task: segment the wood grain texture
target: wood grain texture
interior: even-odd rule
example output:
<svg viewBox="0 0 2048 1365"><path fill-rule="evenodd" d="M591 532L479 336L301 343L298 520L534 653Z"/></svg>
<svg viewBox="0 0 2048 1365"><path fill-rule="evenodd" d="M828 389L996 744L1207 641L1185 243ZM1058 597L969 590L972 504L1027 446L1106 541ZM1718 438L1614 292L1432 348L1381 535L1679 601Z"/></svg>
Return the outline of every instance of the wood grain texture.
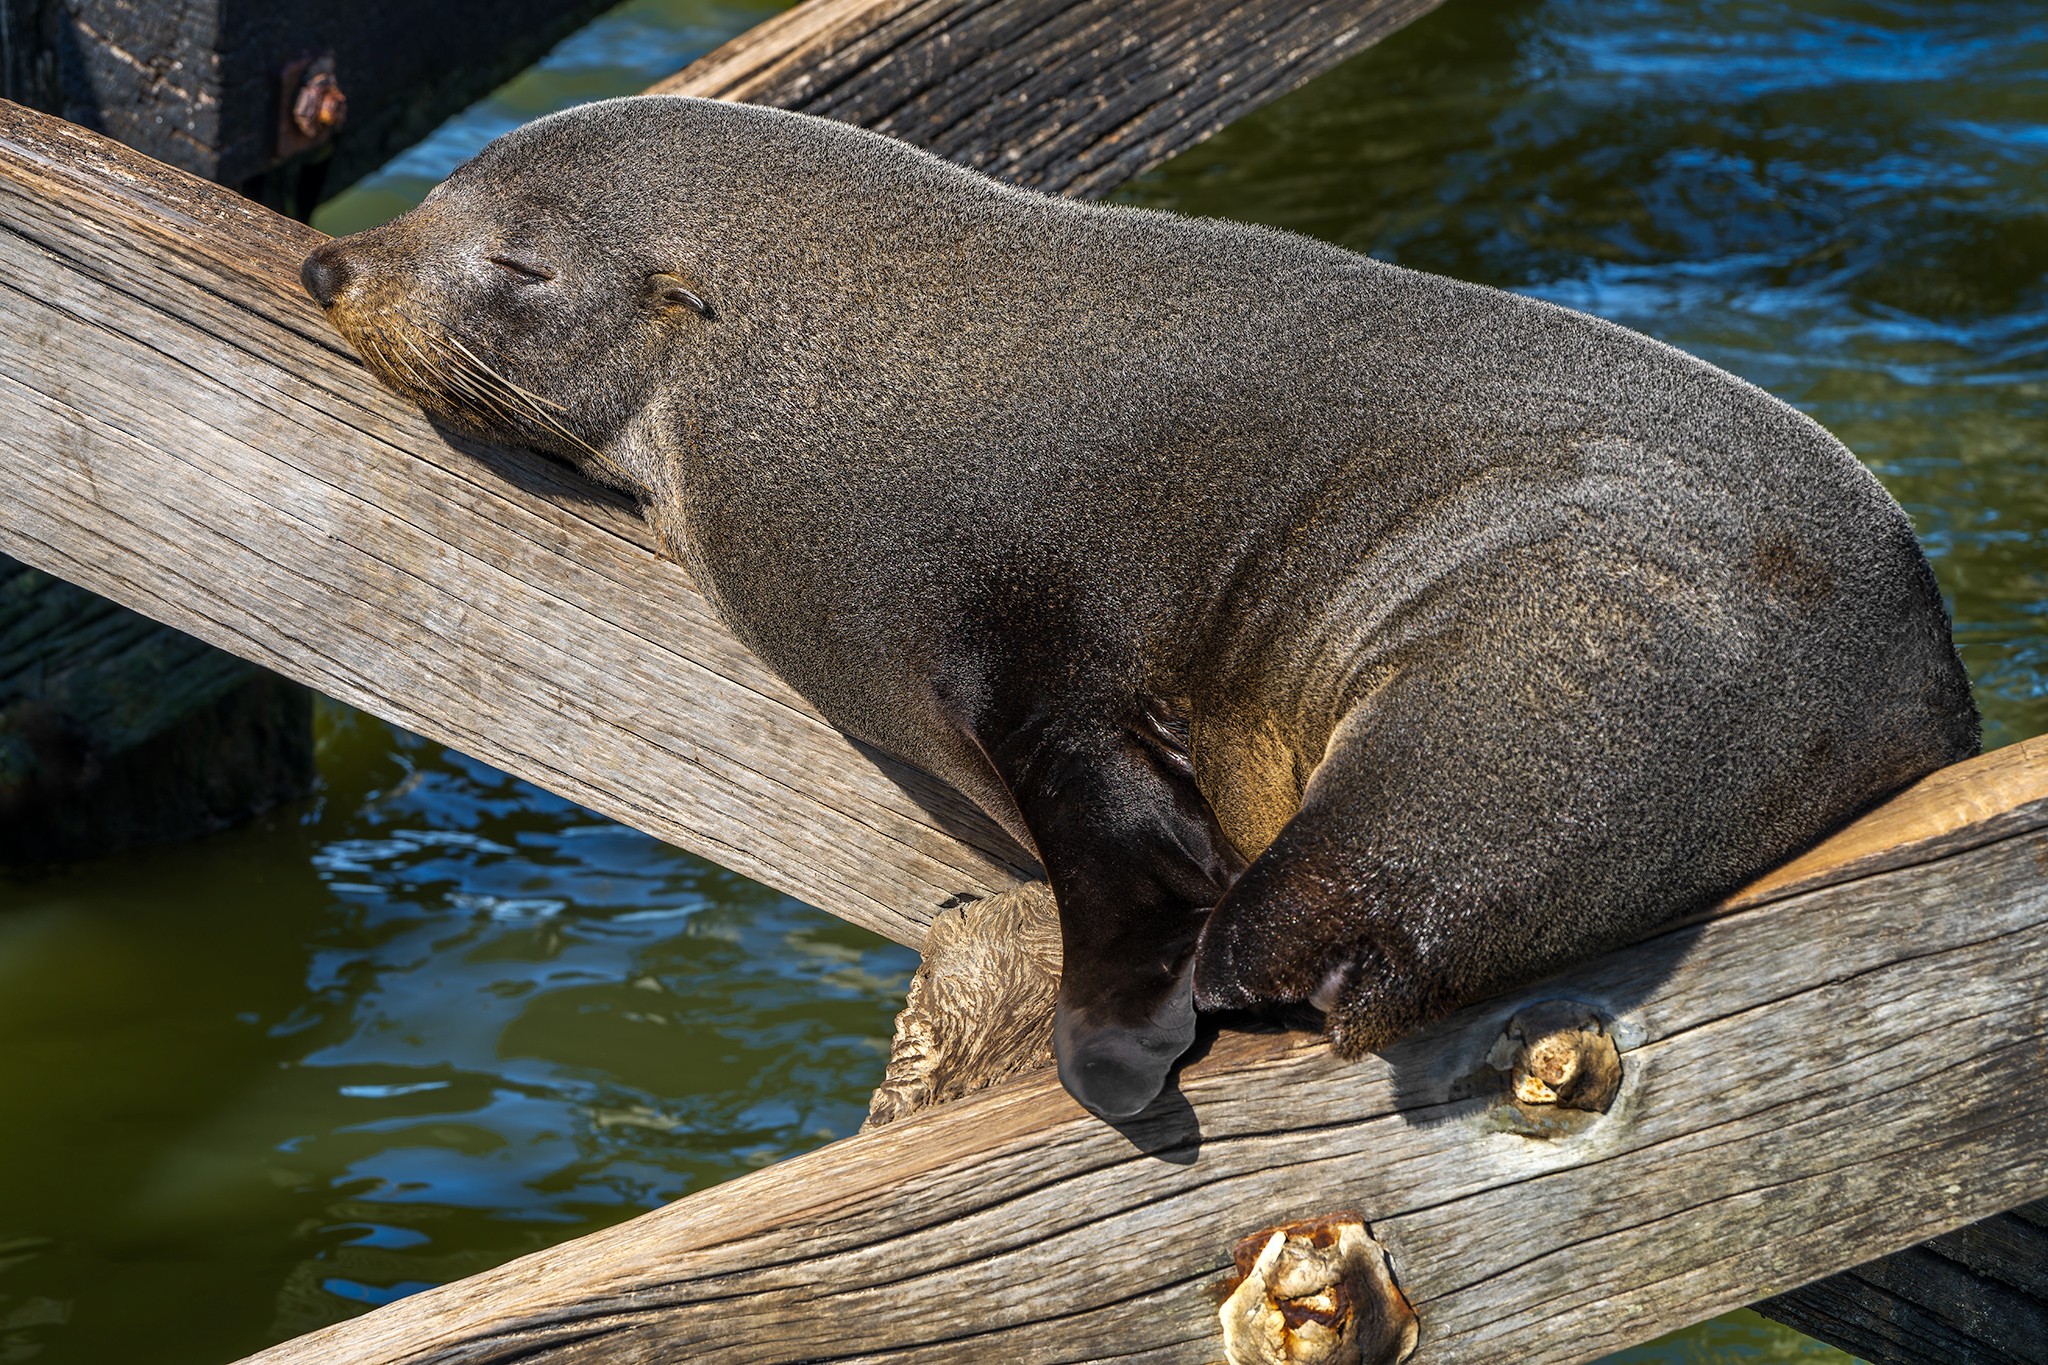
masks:
<svg viewBox="0 0 2048 1365"><path fill-rule="evenodd" d="M1873 1365L2038 1365L2048 1358L2048 1201L1984 1220L1860 1268L1836 1275L1755 1305L1759 1312L1850 1351Z"/></svg>
<svg viewBox="0 0 2048 1365"><path fill-rule="evenodd" d="M775 105L875 128L1014 183L1086 199L1101 195L1377 41L1441 3L1435 0L814 0L753 29L652 90Z"/></svg>
<svg viewBox="0 0 2048 1365"><path fill-rule="evenodd" d="M856 750L720 628L680 567L656 557L644 525L620 505L532 456L455 448L363 372L299 288L296 268L319 234L87 132L11 106L0 112L0 400L13 480L0 512L0 550L325 692L479 757L846 918L913 945L947 897L1002 889L1032 866L1010 840L950 790L915 770Z"/></svg>
<svg viewBox="0 0 2048 1365"><path fill-rule="evenodd" d="M1422 1322L1418 1364L1583 1361L2048 1194L2048 996L2048 740L1998 760L2033 786L2008 817L1896 848L1889 869L1805 891L1767 895L1473 1010L1380 1056L1346 1064L1302 1034L1224 1034L1179 1074L1180 1100L1119 1132L1087 1116L1039 1073L728 1183L617 1227L253 1356L250 1365L718 1361L1203 1362L1219 1358L1214 1286L1238 1237L1268 1225L1351 1209L1364 1214ZM1522 1005L1562 996L1598 1007L1623 1049L1624 1085L1611 1111L1575 1136L1543 1140L1499 1131L1480 1102L1450 1099Z"/></svg>

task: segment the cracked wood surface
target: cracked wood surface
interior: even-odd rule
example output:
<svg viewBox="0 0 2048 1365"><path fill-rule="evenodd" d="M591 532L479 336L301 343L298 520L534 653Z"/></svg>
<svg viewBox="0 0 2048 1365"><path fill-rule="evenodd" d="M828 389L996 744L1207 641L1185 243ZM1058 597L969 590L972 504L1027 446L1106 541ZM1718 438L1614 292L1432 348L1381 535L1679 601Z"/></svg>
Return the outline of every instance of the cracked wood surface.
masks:
<svg viewBox="0 0 2048 1365"><path fill-rule="evenodd" d="M1013 183L1084 198L1098 197L1432 10L1443 0L812 0L745 33L651 90L777 105L884 131Z"/></svg>
<svg viewBox="0 0 2048 1365"><path fill-rule="evenodd" d="M1041 1072L729 1182L627 1223L258 1354L249 1365L718 1361L1063 1362L1106 1358L1191 1365L1220 1358L1215 1297L1236 1239L1265 1226L1347 1210L1364 1215L1422 1323L1417 1365L1581 1362L2048 1194L2048 995L2048 739L1958 765L1870 818L1912 834L1872 870L1861 829L1839 835L1798 883L1736 897L1711 915L1484 1006L1363 1062L1345 1063L1305 1035L1224 1033L1180 1072L1177 1098L1120 1132L1085 1115ZM1554 997L1595 1005L1622 1049L1623 1087L1611 1111L1571 1137L1539 1139L1502 1131L1483 1100L1451 1100L1520 1007ZM1990 812L1955 813L1955 790L1998 792Z"/></svg>

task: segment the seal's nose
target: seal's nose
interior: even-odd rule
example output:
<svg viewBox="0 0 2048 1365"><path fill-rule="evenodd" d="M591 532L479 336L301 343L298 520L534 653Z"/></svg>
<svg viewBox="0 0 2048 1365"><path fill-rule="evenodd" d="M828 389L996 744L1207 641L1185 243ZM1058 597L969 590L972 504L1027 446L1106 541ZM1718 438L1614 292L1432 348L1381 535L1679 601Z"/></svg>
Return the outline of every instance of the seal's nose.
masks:
<svg viewBox="0 0 2048 1365"><path fill-rule="evenodd" d="M305 259L301 269L302 282L307 291L323 308L330 307L349 281L351 273L347 263L346 253L339 249L339 241L330 241L317 248Z"/></svg>

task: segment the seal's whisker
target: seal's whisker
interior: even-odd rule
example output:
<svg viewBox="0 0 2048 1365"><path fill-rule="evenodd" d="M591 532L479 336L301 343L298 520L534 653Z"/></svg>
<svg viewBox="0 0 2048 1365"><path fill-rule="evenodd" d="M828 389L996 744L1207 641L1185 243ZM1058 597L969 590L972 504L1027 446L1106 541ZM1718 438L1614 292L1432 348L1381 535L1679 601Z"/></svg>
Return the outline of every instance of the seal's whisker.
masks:
<svg viewBox="0 0 2048 1365"><path fill-rule="evenodd" d="M457 395L468 400L472 409L480 413L495 415L515 427L532 424L529 415L510 403L490 386L472 374L456 368L444 371L444 376Z"/></svg>
<svg viewBox="0 0 2048 1365"><path fill-rule="evenodd" d="M566 406L534 394L511 381L483 361L458 338L448 334L444 339L460 351L469 361L505 387L531 402L566 414L568 410Z"/></svg>
<svg viewBox="0 0 2048 1365"><path fill-rule="evenodd" d="M395 351L388 352L389 358L403 367L405 373L422 391L431 392L436 388L430 381L429 376L435 369L408 333L398 333L399 338L426 367L426 374L409 357ZM379 349L383 350L384 337L379 336Z"/></svg>
<svg viewBox="0 0 2048 1365"><path fill-rule="evenodd" d="M502 384L502 377L481 369L466 360L436 334L424 333L425 340L436 351L436 358L429 358L423 352L423 358L465 393L490 405L493 410L516 420L526 417L523 406L515 402L516 395Z"/></svg>
<svg viewBox="0 0 2048 1365"><path fill-rule="evenodd" d="M451 354L452 369L489 391L491 396L505 401L522 400L526 411L509 413L515 420L522 417L576 445L614 473L624 476L625 472L613 461L549 412L549 407L565 414L568 408L538 396L511 381L481 360L457 338L443 335L433 339L460 352L461 361Z"/></svg>
<svg viewBox="0 0 2048 1365"><path fill-rule="evenodd" d="M503 395L483 376L462 362L450 351L437 358L422 343L422 339L438 348L438 341L433 333L409 330L401 335L423 364L441 381L438 387L468 401L467 405L480 415L493 415L518 425L525 419L525 414L506 400L510 395Z"/></svg>
<svg viewBox="0 0 2048 1365"><path fill-rule="evenodd" d="M458 347L473 361L504 382L511 384L493 362L499 358L500 352L485 339L472 336L469 341L461 341L451 335L446 340ZM531 393L514 384L514 388L539 403L565 413L569 411L568 406Z"/></svg>
<svg viewBox="0 0 2048 1365"><path fill-rule="evenodd" d="M471 407L483 406L482 411L493 412L500 416L513 416L500 407L486 402L488 395L479 389L458 367L447 365L439 361L422 346L416 333L408 330L398 334L435 382L427 386L432 390L447 395L451 389L455 396L477 400Z"/></svg>
<svg viewBox="0 0 2048 1365"><path fill-rule="evenodd" d="M385 326L364 327L348 334L368 361L398 387L410 387L424 400L475 420L485 428L498 424L544 432L582 450L600 468L629 485L635 482L624 468L568 426L557 414L568 415L569 408L523 388L484 361L468 346L439 327L425 325L398 307L384 312Z"/></svg>
<svg viewBox="0 0 2048 1365"><path fill-rule="evenodd" d="M367 333L364 339L367 347L386 371L409 380L418 392L432 394L437 388L390 345L390 338L382 332Z"/></svg>
<svg viewBox="0 0 2048 1365"><path fill-rule="evenodd" d="M516 426L529 425L551 433L581 449L602 468L630 484L634 481L625 469L541 406L545 401L513 383L481 361L458 341L428 332L422 335L442 349L447 364L442 374L464 394Z"/></svg>

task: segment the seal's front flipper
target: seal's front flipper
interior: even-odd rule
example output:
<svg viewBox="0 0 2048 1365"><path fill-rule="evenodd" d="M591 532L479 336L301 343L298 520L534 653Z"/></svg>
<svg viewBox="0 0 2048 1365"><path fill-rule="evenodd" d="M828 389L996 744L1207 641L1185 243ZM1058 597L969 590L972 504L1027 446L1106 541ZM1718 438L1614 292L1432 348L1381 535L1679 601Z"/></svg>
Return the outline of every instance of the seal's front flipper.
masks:
<svg viewBox="0 0 2048 1365"><path fill-rule="evenodd" d="M1196 1019L1193 1000L1192 955L1173 989L1158 1003L1152 1016L1136 1023L1094 1021L1083 1008L1069 1006L1063 993L1055 1012L1054 1042L1061 1083L1086 1109L1108 1120L1137 1116L1158 1096L1173 1065L1194 1040Z"/></svg>
<svg viewBox="0 0 2048 1365"><path fill-rule="evenodd" d="M1159 1093L1174 1062L1193 1040L1192 961L1201 926L1239 868L1193 778L1191 766L1155 713L1144 706L1038 698L1022 699L1014 712L991 706L975 723L976 737L1017 805L1048 874L1059 908L1063 961L1054 1047L1063 1084L1085 1107L1107 1118L1129 1117L1146 1107Z"/></svg>

